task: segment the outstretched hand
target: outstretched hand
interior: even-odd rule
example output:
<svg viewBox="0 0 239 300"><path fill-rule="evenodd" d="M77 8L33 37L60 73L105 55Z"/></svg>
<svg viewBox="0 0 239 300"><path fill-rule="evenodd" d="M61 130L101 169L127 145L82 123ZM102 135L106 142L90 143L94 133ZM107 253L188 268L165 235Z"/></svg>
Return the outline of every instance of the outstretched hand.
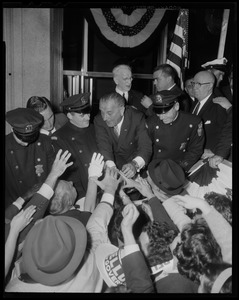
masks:
<svg viewBox="0 0 239 300"><path fill-rule="evenodd" d="M25 209L26 210L22 209L16 216L14 216L10 224L11 230L13 230L17 233L19 233L31 222L33 218L32 216L36 211L36 206L34 205L30 205L30 206Z"/></svg>
<svg viewBox="0 0 239 300"><path fill-rule="evenodd" d="M139 212L137 208L133 203L128 203L124 208L122 212L123 220L122 219L121 226L122 230L127 228L132 229L133 225L137 219L139 215Z"/></svg>
<svg viewBox="0 0 239 300"><path fill-rule="evenodd" d="M92 159L91 160L90 165L88 169L88 173L89 177L95 177L97 178L101 176L102 175L102 171L104 167L104 156L99 153L93 153Z"/></svg>
<svg viewBox="0 0 239 300"><path fill-rule="evenodd" d="M100 181L97 179L94 180L97 185L105 192L114 195L116 190L117 190L119 183L121 180L121 178L117 178L118 176L118 171L114 168L109 168L107 167L106 169L104 178Z"/></svg>
<svg viewBox="0 0 239 300"><path fill-rule="evenodd" d="M67 162L71 155L71 154L67 149L63 154L62 151L64 150L60 149L57 154L52 166L51 173L57 177L60 177L64 172L67 168L73 164L73 162L71 162L67 163Z"/></svg>

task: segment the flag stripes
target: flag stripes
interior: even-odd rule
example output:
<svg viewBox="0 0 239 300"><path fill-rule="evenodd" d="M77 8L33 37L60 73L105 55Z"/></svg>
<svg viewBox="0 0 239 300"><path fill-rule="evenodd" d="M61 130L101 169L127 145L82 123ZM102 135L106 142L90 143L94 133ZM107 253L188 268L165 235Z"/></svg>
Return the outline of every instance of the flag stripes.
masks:
<svg viewBox="0 0 239 300"><path fill-rule="evenodd" d="M178 16L174 32L168 55L166 62L175 68L177 72L180 79L182 90L184 87L184 78L185 70L188 66L188 9L181 9Z"/></svg>

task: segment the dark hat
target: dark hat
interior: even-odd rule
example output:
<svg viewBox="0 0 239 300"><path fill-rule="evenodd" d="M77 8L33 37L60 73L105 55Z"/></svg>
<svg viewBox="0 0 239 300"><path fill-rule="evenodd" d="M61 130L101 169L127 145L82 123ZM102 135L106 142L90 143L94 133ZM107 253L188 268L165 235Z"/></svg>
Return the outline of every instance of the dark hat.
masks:
<svg viewBox="0 0 239 300"><path fill-rule="evenodd" d="M29 108L17 108L6 113L6 120L13 128L16 132L22 135L31 135L38 131L39 131L40 128L44 121L44 119L42 115L36 111Z"/></svg>
<svg viewBox="0 0 239 300"><path fill-rule="evenodd" d="M72 96L66 99L60 104L66 111L71 112L76 112L89 113L90 106L89 99L90 94L89 92L87 93L83 93L75 95Z"/></svg>
<svg viewBox="0 0 239 300"><path fill-rule="evenodd" d="M76 270L84 256L87 242L87 235L85 226L78 220L72 217L60 216L54 216L48 215L41 221L33 226L26 237L23 248L22 261L23 270L35 281L44 285L51 286L59 284L70 278L70 277Z"/></svg>
<svg viewBox="0 0 239 300"><path fill-rule="evenodd" d="M180 194L182 191L186 180L184 171L181 166L174 161L170 159L160 160L162 159L153 159L155 160L151 161L148 167L148 171L151 178L156 185L167 194L172 195Z"/></svg>
<svg viewBox="0 0 239 300"><path fill-rule="evenodd" d="M181 95L178 93L176 94L169 90L165 90L158 92L152 97L153 103L153 108L156 114L163 114L170 110L173 106L177 100L177 98Z"/></svg>
<svg viewBox="0 0 239 300"><path fill-rule="evenodd" d="M227 63L227 59L225 58L219 58L221 59L216 59L212 61L210 61L202 65L201 66L207 70L214 69L224 72L226 72L227 68L226 63Z"/></svg>

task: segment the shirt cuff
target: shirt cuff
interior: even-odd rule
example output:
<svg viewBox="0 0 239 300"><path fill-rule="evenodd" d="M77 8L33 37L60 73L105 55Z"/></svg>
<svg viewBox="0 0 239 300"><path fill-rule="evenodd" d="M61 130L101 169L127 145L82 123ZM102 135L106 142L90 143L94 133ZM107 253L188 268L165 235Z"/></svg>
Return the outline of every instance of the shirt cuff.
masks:
<svg viewBox="0 0 239 300"><path fill-rule="evenodd" d="M53 196L54 192L52 188L48 185L44 183L43 183L41 187L37 193L41 194L41 195L49 200Z"/></svg>
<svg viewBox="0 0 239 300"><path fill-rule="evenodd" d="M21 210L23 205L25 202L25 200L23 198L19 197L16 199L17 200L12 203L12 204L16 206L19 210Z"/></svg>
<svg viewBox="0 0 239 300"><path fill-rule="evenodd" d="M106 166L110 168L112 167L116 167L115 163L113 161L109 160L106 161Z"/></svg>
<svg viewBox="0 0 239 300"><path fill-rule="evenodd" d="M124 246L124 247L121 251L121 258L123 258L128 255L135 252L140 251L139 245L137 244L131 244L133 245L128 245Z"/></svg>
<svg viewBox="0 0 239 300"><path fill-rule="evenodd" d="M102 202L107 203L111 206L113 207L114 201L114 196L112 194L108 193L104 193L101 199L100 203Z"/></svg>
<svg viewBox="0 0 239 300"><path fill-rule="evenodd" d="M139 169L143 168L145 166L145 162L143 158L139 156L136 157L132 160L136 161L139 167Z"/></svg>

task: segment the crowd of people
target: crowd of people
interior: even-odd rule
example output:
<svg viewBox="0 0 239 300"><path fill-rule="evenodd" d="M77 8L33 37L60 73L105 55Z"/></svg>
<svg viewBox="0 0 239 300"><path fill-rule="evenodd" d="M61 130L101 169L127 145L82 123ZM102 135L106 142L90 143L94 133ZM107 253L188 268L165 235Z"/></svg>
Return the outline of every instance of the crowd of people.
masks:
<svg viewBox="0 0 239 300"><path fill-rule="evenodd" d="M68 97L60 105L63 112L55 113L50 102L46 97L34 96L28 99L26 107L16 108L6 113L6 119L13 131L6 136L5 171L5 293L70 292L109 293L232 293L232 196L211 191L200 198L190 195L186 186L191 167L202 159L207 160L210 168L215 169L225 160L232 162L232 98L220 91L220 83L225 73L225 60L216 60L203 65L201 70L186 78L184 92L177 84L177 71L169 64L158 65L153 71L153 78L156 89L155 95L147 95L132 89L132 68L124 63L114 66L112 73L115 89L102 96L99 101L99 113L91 119L90 93L82 93ZM212 72L219 68L221 72Z"/></svg>

